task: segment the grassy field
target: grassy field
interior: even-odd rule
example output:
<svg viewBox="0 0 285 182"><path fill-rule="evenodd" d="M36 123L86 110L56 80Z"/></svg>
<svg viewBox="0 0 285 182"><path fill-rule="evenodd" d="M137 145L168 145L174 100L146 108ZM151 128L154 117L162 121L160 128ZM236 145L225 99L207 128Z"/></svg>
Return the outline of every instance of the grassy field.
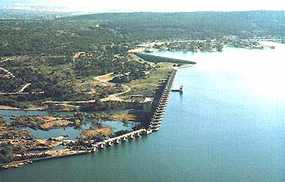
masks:
<svg viewBox="0 0 285 182"><path fill-rule="evenodd" d="M151 72L145 79L140 79L134 80L126 84L131 88L131 90L126 96L134 95L138 95L153 96L154 91L160 79L166 78L169 72L173 69L172 64L162 63L157 65L157 69L156 70Z"/></svg>

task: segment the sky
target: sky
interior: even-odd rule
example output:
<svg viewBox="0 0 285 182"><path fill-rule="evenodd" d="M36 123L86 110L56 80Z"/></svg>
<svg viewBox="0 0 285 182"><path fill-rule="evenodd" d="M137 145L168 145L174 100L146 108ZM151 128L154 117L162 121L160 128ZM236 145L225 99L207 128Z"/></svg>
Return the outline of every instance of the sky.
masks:
<svg viewBox="0 0 285 182"><path fill-rule="evenodd" d="M191 11L235 11L258 10L285 10L285 0L0 0L0 8L28 9L52 10L61 11L93 12L118 12L147 11L170 12L178 12L182 11L186 12Z"/></svg>

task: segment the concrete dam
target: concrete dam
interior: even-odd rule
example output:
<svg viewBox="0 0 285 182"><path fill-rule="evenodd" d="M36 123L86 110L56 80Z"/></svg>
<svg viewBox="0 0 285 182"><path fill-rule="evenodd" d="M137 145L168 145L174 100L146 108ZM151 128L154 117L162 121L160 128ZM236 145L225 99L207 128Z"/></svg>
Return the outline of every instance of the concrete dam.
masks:
<svg viewBox="0 0 285 182"><path fill-rule="evenodd" d="M128 133L119 136L113 137L103 141L99 142L91 141L92 145L92 148L88 151L93 152L94 152L98 149L102 150L103 149L107 147L110 147L114 145L119 144L122 142L134 140L136 138L140 138L140 137L148 135L154 132L159 131L166 107L168 102L169 94L170 93L172 84L176 74L176 70L173 70L172 72L168 74L167 78L165 79L160 80L159 85L156 89L156 91L153 99L151 111L148 113L147 122L144 128L138 129Z"/></svg>

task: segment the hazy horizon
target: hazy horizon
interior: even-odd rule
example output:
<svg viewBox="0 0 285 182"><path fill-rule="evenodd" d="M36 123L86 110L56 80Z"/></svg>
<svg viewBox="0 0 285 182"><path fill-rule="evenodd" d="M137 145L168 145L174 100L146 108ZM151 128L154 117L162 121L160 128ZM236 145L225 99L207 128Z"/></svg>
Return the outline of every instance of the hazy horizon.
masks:
<svg viewBox="0 0 285 182"><path fill-rule="evenodd" d="M0 9L37 10L53 11L72 12L92 12L97 13L108 12L184 12L207 11L243 11L264 10L268 10L285 11L285 1L277 0L265 1L251 0L250 2L246 0L241 0L237 1L231 0L215 0L217 1L203 0L198 1L192 0L184 0L168 1L158 0L154 1L148 0L144 0L137 2L129 0L123 0L119 2L115 0L107 0L103 1L91 0L63 0L59 1L55 0L0 0Z"/></svg>

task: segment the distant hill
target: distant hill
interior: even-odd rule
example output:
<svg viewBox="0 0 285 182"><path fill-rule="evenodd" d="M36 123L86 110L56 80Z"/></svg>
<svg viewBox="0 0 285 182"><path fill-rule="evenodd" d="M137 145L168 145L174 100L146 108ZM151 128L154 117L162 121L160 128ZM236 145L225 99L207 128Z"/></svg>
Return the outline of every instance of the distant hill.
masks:
<svg viewBox="0 0 285 182"><path fill-rule="evenodd" d="M88 51L93 50L99 47L103 44L137 44L145 41L179 39L207 39L220 38L226 36L236 36L241 38L268 37L285 37L285 11L251 11L247 12L204 12L182 13L112 13L74 16L62 17L58 18L59 15L49 15L55 18L24 18L28 16L22 16L15 19L0 19L1 23L0 36L0 55L39 54L72 54L77 51ZM45 16L45 14L39 13L39 16Z"/></svg>
<svg viewBox="0 0 285 182"><path fill-rule="evenodd" d="M156 39L167 38L206 38L227 35L236 35L245 37L252 36L262 36L266 35L283 36L285 35L285 11L249 11L247 12L203 12L181 13L125 13L103 14L87 15L74 17L70 17L69 19L78 20L101 22L106 25L111 26L122 32L125 32L134 38L150 39L148 38Z"/></svg>
<svg viewBox="0 0 285 182"><path fill-rule="evenodd" d="M0 19L31 19L36 20L49 19L53 19L61 17L68 16L72 15L72 13L55 12L49 11L29 10L9 9L0 9Z"/></svg>

